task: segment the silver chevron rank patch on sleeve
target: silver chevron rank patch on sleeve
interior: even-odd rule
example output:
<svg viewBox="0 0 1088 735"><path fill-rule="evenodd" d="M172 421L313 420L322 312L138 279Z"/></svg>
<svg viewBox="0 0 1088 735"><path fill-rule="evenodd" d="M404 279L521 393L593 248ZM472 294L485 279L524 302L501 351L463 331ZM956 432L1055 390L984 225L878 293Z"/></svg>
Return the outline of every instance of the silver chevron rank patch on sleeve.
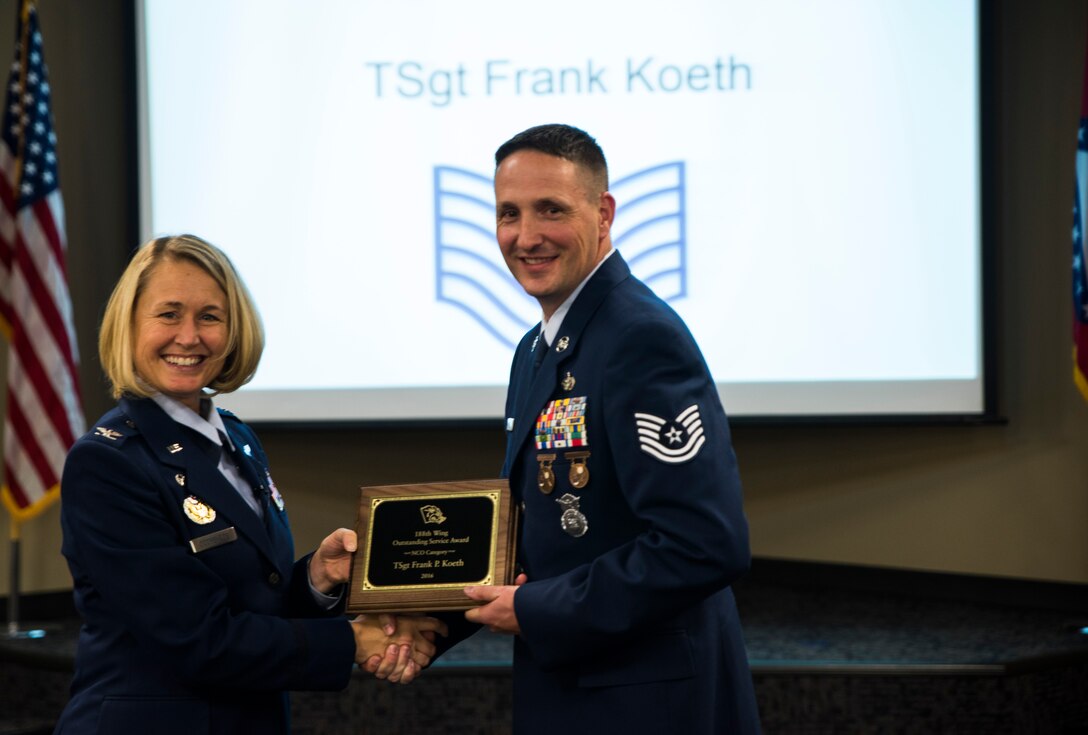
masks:
<svg viewBox="0 0 1088 735"><path fill-rule="evenodd" d="M695 457L706 441L697 403L693 404L671 421L646 413L634 413L640 446L642 451L665 463L674 464L684 463Z"/></svg>

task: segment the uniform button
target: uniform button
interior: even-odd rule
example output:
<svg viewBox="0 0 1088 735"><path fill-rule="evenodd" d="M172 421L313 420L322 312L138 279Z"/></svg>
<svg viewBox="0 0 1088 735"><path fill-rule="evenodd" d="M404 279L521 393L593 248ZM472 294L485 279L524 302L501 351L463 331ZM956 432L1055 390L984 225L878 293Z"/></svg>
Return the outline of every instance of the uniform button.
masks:
<svg viewBox="0 0 1088 735"><path fill-rule="evenodd" d="M268 581L271 586L278 586L281 580L280 575L276 572L271 572L268 577Z"/></svg>
<svg viewBox="0 0 1088 735"><path fill-rule="evenodd" d="M524 501L523 500L520 504L520 510L523 512L525 512L526 506Z"/></svg>

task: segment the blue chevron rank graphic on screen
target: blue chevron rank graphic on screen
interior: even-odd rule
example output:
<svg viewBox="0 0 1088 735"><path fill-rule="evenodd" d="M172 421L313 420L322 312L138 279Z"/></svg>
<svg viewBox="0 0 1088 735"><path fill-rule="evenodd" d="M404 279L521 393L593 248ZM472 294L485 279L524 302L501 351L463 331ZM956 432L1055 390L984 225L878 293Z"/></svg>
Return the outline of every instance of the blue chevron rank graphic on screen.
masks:
<svg viewBox="0 0 1088 735"><path fill-rule="evenodd" d="M493 178L450 166L434 167L436 275L436 300L460 308L493 338L512 349L528 329L540 320L540 307L510 275L495 240ZM612 228L612 242L630 265L632 273L668 302L686 296L686 222L685 167L681 160L650 167L613 181L610 189L617 202L616 218Z"/></svg>

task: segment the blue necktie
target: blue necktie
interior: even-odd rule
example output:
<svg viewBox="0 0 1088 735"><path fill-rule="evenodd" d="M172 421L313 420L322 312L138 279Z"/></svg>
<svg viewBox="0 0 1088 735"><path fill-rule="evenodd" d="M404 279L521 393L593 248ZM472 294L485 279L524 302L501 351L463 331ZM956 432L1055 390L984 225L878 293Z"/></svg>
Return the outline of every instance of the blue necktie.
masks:
<svg viewBox="0 0 1088 735"><path fill-rule="evenodd" d="M549 346L542 334L535 343L533 350L534 353L533 366L534 373L540 367L549 349Z"/></svg>
<svg viewBox="0 0 1088 735"><path fill-rule="evenodd" d="M263 515L267 516L268 500L268 494L252 466L251 462L240 454L226 435L220 429L219 434L222 444L222 448L241 475L250 486L253 494L258 503Z"/></svg>

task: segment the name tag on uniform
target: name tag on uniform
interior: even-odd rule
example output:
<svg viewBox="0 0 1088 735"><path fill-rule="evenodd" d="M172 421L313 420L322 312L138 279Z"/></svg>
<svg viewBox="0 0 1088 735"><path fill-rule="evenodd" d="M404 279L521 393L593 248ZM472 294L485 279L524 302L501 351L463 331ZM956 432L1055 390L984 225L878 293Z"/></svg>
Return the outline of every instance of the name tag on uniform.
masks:
<svg viewBox="0 0 1088 735"><path fill-rule="evenodd" d="M190 540L190 547L194 553L200 553L237 540L238 536L234 527L230 527Z"/></svg>

